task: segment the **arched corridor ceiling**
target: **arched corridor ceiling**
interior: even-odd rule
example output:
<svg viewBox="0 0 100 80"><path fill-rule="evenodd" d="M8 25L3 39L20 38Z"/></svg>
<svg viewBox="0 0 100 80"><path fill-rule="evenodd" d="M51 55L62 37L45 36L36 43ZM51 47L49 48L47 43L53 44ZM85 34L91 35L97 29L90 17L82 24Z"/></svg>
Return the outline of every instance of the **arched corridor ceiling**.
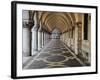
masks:
<svg viewBox="0 0 100 80"><path fill-rule="evenodd" d="M57 12L47 12L43 11L45 12L39 12L39 19L42 25L46 25L42 27L45 28L46 26L49 32L51 32L56 26L61 32L62 33L69 29L70 27L71 29L71 27L75 22L75 17L73 13Z"/></svg>
<svg viewBox="0 0 100 80"><path fill-rule="evenodd" d="M38 13L38 21L42 28L51 33L52 32L54 28L58 28L59 29L61 33L66 32L68 30L72 29L73 26L78 22L82 22L82 13L78 13L64 12L55 12L43 11L33 11L33 16L34 14L34 12ZM32 17L31 15L30 17Z"/></svg>
<svg viewBox="0 0 100 80"><path fill-rule="evenodd" d="M85 13L76 13L72 12L74 13L70 12L57 12L43 11L31 11L30 9L29 13L29 17L28 20L29 18L29 23L31 28L35 25L33 24L37 24L38 23L41 27L42 29L46 30L46 31L51 33L52 32L54 28L58 28L59 29L61 33L63 33L67 31L73 29L71 28L76 27L74 26L78 24L77 23L83 24L84 16ZM36 19L34 18L37 17Z"/></svg>

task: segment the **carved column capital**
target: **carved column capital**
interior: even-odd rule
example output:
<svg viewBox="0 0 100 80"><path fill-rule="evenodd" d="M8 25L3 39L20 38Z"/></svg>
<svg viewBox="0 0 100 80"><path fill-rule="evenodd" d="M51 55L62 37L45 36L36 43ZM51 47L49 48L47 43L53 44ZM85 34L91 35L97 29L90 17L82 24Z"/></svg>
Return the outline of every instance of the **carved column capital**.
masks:
<svg viewBox="0 0 100 80"><path fill-rule="evenodd" d="M23 28L29 28L28 23L28 21L23 21L22 26L23 24Z"/></svg>
<svg viewBox="0 0 100 80"><path fill-rule="evenodd" d="M76 22L76 26L81 27L82 23L83 22Z"/></svg>
<svg viewBox="0 0 100 80"><path fill-rule="evenodd" d="M43 31L42 27L39 27L38 31L41 32Z"/></svg>
<svg viewBox="0 0 100 80"><path fill-rule="evenodd" d="M33 26L32 31L38 31L39 28L39 24L37 24Z"/></svg>

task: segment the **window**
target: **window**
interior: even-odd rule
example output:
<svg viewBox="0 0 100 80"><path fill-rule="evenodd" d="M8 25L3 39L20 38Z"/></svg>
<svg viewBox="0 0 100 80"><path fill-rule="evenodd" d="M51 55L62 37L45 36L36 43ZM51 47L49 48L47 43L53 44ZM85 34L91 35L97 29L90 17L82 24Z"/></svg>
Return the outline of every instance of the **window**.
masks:
<svg viewBox="0 0 100 80"><path fill-rule="evenodd" d="M84 14L84 40L88 40L88 14Z"/></svg>

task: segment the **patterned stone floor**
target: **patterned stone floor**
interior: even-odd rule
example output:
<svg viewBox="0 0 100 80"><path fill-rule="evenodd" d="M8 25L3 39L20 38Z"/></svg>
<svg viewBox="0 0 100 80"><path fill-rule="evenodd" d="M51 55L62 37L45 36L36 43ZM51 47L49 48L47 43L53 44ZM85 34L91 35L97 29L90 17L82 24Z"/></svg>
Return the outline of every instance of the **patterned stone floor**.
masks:
<svg viewBox="0 0 100 80"><path fill-rule="evenodd" d="M52 40L46 45L45 46L39 54L29 62L27 64L24 68L25 69L34 69L49 68L54 68L69 67L77 67L86 66L82 63L83 62L79 60L75 55L76 54L71 53L70 50L59 40L55 39L53 40Z"/></svg>

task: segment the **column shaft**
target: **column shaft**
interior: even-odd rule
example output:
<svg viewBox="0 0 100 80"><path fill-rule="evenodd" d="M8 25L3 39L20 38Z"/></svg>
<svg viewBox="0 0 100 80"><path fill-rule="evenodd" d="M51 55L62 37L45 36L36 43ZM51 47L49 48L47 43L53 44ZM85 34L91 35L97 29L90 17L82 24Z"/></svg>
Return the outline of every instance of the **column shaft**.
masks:
<svg viewBox="0 0 100 80"><path fill-rule="evenodd" d="M41 50L42 46L42 32L40 31L38 31L38 50Z"/></svg>
<svg viewBox="0 0 100 80"><path fill-rule="evenodd" d="M35 30L33 30L32 33L32 55L35 55L37 53L38 49L38 32Z"/></svg>
<svg viewBox="0 0 100 80"><path fill-rule="evenodd" d="M30 56L30 32L28 28L23 28L23 36L22 41L23 39L22 44L23 57L24 56Z"/></svg>
<svg viewBox="0 0 100 80"><path fill-rule="evenodd" d="M75 54L78 54L78 27L76 25L75 30Z"/></svg>
<svg viewBox="0 0 100 80"><path fill-rule="evenodd" d="M42 32L42 49L44 46L44 32Z"/></svg>

